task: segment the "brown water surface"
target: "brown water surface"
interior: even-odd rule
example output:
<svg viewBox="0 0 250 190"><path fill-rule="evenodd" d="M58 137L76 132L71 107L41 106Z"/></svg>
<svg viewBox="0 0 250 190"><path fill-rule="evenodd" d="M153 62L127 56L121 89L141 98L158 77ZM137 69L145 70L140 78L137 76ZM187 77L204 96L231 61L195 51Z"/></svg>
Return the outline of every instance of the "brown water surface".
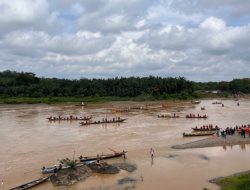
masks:
<svg viewBox="0 0 250 190"><path fill-rule="evenodd" d="M171 149L172 145L194 141L202 138L182 138L182 132L190 132L191 127L200 126L204 124L212 124L224 127L250 123L250 100L240 100L240 106L237 106L234 100L223 100L225 107L211 104L214 100L203 100L201 104L193 105L187 102L150 102L147 110L135 110L131 112L118 113L114 114L114 108L133 106L145 106L145 103L127 102L114 102L102 104L89 105L82 107L71 105L0 105L0 180L4 180L4 184L0 186L0 189L7 189L41 177L40 169L43 165L52 166L57 163L57 160L65 157L76 158L81 154L86 155L93 155L110 152L109 148L128 151L128 157L125 161L137 164L138 170L130 174L124 171L116 175L95 175L68 188L73 190L82 189L100 189L105 186L111 189L123 189L123 186L117 185L117 180L127 177L135 178L137 182L135 186L136 190L167 189L200 190L205 187L215 190L219 188L207 182L212 177L223 176L244 170L250 169L250 145L241 146L180 150ZM127 118L126 122L121 124L92 125L88 126L79 126L79 122L75 121L48 122L45 118L51 115L65 115L69 114L80 115L93 115L94 119L109 118L117 116ZM156 114L172 112L170 111L179 111L181 118L158 118ZM184 115L189 113L199 114L207 114L209 119L186 119ZM64 187L55 187L49 183L34 188L54 190L65 189ZM153 160L149 157L149 150L153 146L156 154ZM108 162L123 162L123 159L116 159ZM201 111L201 106L205 106L206 110Z"/></svg>

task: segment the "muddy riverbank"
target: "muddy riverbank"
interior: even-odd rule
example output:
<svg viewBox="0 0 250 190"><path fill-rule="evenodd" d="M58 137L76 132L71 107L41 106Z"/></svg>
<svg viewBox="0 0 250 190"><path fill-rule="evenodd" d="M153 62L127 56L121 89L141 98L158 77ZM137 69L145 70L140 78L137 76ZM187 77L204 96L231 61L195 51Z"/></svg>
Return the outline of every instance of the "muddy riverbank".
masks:
<svg viewBox="0 0 250 190"><path fill-rule="evenodd" d="M176 145L172 146L172 148L177 149L181 149L198 148L217 147L220 146L220 147L227 146L239 145L243 146L246 144L250 144L250 137L248 137L248 136L244 138L240 135L238 134L234 134L236 135L227 135L225 139L225 137L218 137L215 135L214 135L211 137L188 143L187 143L180 145Z"/></svg>

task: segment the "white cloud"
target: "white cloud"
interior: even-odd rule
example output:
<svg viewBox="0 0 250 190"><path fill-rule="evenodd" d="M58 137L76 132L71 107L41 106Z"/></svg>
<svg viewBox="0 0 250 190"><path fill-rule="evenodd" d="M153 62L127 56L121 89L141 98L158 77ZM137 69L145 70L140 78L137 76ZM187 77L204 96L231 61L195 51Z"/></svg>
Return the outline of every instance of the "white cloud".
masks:
<svg viewBox="0 0 250 190"><path fill-rule="evenodd" d="M224 30L226 27L225 22L221 19L219 19L214 17L210 17L208 18L200 24L200 28L207 29L205 30L219 31Z"/></svg>
<svg viewBox="0 0 250 190"><path fill-rule="evenodd" d="M74 78L87 77L101 77L130 76L134 75L139 76L155 75L166 76L183 76L189 79L201 81L214 80L229 80L233 78L250 76L250 14L246 10L249 5L246 1L239 0L243 5L232 0L223 1L169 0L150 1L146 0L116 0L55 0L51 1L43 0L15 0L11 1L4 0L0 1L0 10L2 14L0 18L0 71L5 69L31 71L41 76Z"/></svg>

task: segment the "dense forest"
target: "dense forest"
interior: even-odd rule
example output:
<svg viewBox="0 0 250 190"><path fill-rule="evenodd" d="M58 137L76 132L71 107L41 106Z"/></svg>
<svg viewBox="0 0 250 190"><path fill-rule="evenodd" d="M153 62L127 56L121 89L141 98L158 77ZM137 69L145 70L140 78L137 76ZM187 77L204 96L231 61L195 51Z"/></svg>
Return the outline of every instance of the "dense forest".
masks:
<svg viewBox="0 0 250 190"><path fill-rule="evenodd" d="M196 97L198 92L203 92L207 91L218 90L221 92L230 94L241 93L250 93L250 78L240 79L235 79L229 82L206 82L208 83L193 82L181 77L174 78L170 77L165 78L152 76L146 77L113 78L109 79L88 79L84 78L77 80L50 78L40 78L35 76L35 74L22 72L20 73L13 71L4 71L0 73L0 96L3 97L69 97L73 96L78 97L87 97L91 96L104 97L108 96L119 97L128 97L149 96L165 98L166 99L177 95L179 99L186 99L189 97Z"/></svg>

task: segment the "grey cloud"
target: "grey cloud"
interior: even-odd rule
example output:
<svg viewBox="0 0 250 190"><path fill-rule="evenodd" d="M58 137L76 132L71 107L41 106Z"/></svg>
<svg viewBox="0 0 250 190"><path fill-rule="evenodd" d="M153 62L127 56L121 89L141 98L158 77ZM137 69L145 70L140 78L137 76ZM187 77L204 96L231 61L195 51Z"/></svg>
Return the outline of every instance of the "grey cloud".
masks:
<svg viewBox="0 0 250 190"><path fill-rule="evenodd" d="M250 7L250 2L245 0L197 0L175 0L170 3L170 5L174 10L187 13L188 14L201 14L207 17L209 16L213 16L220 17L231 23L236 23L242 19L248 18L248 21L250 17L249 13ZM167 1L162 1L165 2Z"/></svg>
<svg viewBox="0 0 250 190"><path fill-rule="evenodd" d="M112 42L114 41L114 37L108 36L103 37L100 33L93 33L82 31L80 31L74 34L64 34L55 36L51 36L45 32L25 31L17 31L4 36L0 42L0 46L1 50L7 52L11 53L15 55L26 56L41 56L41 57L45 56L48 52L61 54L64 55L80 55L93 54L98 52L111 46Z"/></svg>
<svg viewBox="0 0 250 190"><path fill-rule="evenodd" d="M83 2L82 4L86 9L86 11L78 21L79 28L86 30L94 31L98 31L116 33L127 30L135 29L135 24L145 15L150 2L149 0L133 0L129 1L123 0L117 1L101 1L101 7L99 1L94 1L90 3L89 1ZM91 8L94 6L96 9ZM95 5L98 4L98 6Z"/></svg>

